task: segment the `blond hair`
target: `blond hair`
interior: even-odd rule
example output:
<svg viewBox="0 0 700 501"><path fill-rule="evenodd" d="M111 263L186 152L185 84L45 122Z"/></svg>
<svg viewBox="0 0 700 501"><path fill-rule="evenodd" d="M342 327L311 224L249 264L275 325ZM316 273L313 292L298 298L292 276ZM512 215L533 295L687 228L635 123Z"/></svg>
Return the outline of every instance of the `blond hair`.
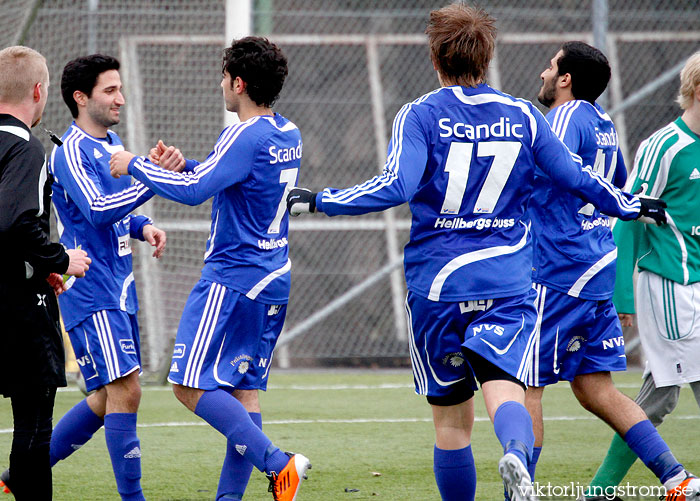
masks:
<svg viewBox="0 0 700 501"><path fill-rule="evenodd" d="M11 46L0 51L0 102L18 104L31 95L36 84L41 83L44 87L48 86L49 76L45 57L38 52L30 48L22 46Z"/></svg>
<svg viewBox="0 0 700 501"><path fill-rule="evenodd" d="M680 88L677 100L683 110L689 109L693 104L696 89L700 83L700 51L698 51L688 59L680 74Z"/></svg>

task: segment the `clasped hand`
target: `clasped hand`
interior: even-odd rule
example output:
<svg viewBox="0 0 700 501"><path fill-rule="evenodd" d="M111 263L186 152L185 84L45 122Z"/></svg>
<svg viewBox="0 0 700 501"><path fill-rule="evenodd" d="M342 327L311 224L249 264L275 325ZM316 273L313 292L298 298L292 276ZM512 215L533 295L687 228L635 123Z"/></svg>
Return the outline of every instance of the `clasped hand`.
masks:
<svg viewBox="0 0 700 501"><path fill-rule="evenodd" d="M152 148L149 152L148 158L153 164L158 165L162 168L171 171L180 172L185 168L186 161L183 155L179 149L173 146L166 146L160 139L156 146ZM118 178L122 175L128 175L128 165L136 155L128 151L125 150L112 154L110 161L110 172L113 177Z"/></svg>

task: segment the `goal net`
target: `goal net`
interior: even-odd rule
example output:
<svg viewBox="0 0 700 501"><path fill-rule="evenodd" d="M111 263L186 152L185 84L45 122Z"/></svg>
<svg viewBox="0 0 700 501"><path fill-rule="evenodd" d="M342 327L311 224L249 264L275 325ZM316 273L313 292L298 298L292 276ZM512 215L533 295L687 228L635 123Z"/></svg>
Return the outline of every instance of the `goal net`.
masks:
<svg viewBox="0 0 700 501"><path fill-rule="evenodd" d="M428 57L423 31L429 10L438 6L432 1L339 2L320 0L258 0L253 2L253 32L277 41L289 58L290 73L276 110L299 125L305 146L299 183L314 189L351 186L376 174L381 166L392 120L399 107L439 85ZM226 15L226 4L235 5L236 1L182 0L124 0L116 3L93 0L44 0L30 18L25 1L9 0L0 6L0 25L17 34L16 26L28 18L25 43L47 56L52 82L44 123L60 135L72 120L58 92L61 70L67 61L83 53L102 52L120 57L127 101L122 123L115 127L129 149L142 154L159 139L178 146L189 158L205 159L221 130L224 118L220 86ZM291 224L292 293L277 362L294 366L405 366L409 363L403 305L405 294L400 253L408 238L410 214L404 206L387 213L351 218L300 218ZM605 43L614 73L607 97L607 110L627 106L613 116L623 137L628 164L640 140L679 115L674 101L678 81L673 68L699 47L700 19L692 2L621 0L610 3ZM169 354L186 297L199 276L210 219L210 203L191 208L156 198L142 209L169 233L166 256L154 263L146 245L134 245L135 271L141 306L142 355L147 372L166 370ZM591 1L575 2L494 0L480 3L497 18L499 34L496 56L489 75L490 83L508 93L534 100L540 85L539 74L563 41L572 39L595 40ZM632 106L625 100L647 84L653 88Z"/></svg>

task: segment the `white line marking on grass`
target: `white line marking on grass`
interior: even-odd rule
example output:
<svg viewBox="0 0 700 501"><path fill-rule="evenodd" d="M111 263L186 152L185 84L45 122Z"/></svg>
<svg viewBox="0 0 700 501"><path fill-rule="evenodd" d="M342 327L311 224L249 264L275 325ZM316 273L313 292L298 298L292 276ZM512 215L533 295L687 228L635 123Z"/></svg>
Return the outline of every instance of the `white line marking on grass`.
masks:
<svg viewBox="0 0 700 501"><path fill-rule="evenodd" d="M285 385L283 386L271 385L267 388L270 390L289 390L312 391L348 390L370 390L393 389L414 389L414 385L407 383L384 383L386 384L370 385L352 385L342 384L320 385Z"/></svg>
<svg viewBox="0 0 700 501"><path fill-rule="evenodd" d="M307 420L276 420L264 421L264 425L273 424L351 424L358 423L362 424L373 423L393 423L432 422L432 418L357 418L353 419L321 419L315 420L311 419ZM585 416L560 416L544 417L544 421L568 421L591 420L599 420L594 416ZM699 420L700 416L693 415L687 416L672 416L676 419L687 420ZM476 416L474 422L491 422L488 417Z"/></svg>
<svg viewBox="0 0 700 501"><path fill-rule="evenodd" d="M427 423L432 422L432 418L356 418L354 419L308 419L274 420L264 421L264 425L312 424L343 424L394 423ZM195 422L174 422L144 423L136 425L139 428L186 427L195 426L193 427L209 426L209 424L203 421ZM593 416L552 416L543 418L546 421L565 421L598 420ZM683 415L681 416L671 416L672 419L687 420L699 420L700 416L696 415ZM489 422L489 417L475 417L475 422ZM8 434L13 432L13 429L0 429L0 434Z"/></svg>
<svg viewBox="0 0 700 501"><path fill-rule="evenodd" d="M370 390L393 389L414 389L414 385L409 383L386 383L388 384L370 385L346 385L342 384L332 385L269 385L268 390L289 390L312 391L343 390ZM641 387L641 382L638 384L630 383L618 384L614 385L618 388L624 388L637 389ZM560 384L551 385L547 388L554 389L561 389L570 390L570 386L564 382Z"/></svg>
<svg viewBox="0 0 700 501"><path fill-rule="evenodd" d="M409 383L384 383L386 384L368 385L356 385L340 384L318 385L269 385L267 390L287 390L310 391L326 391L349 390L383 390L406 389L414 389L414 385ZM171 386L168 385L164 386L143 386L141 391L150 392L172 391ZM641 381L640 384L628 383L614 385L622 389L637 389L641 387ZM548 386L549 389L561 389L570 390L569 385L563 383ZM76 387L73 386L65 388L59 388L57 392L76 392L81 391Z"/></svg>
<svg viewBox="0 0 700 501"><path fill-rule="evenodd" d="M413 389L415 385L407 383L385 383L387 384L367 385L354 385L342 384L320 385L269 385L267 390L287 390L310 391L324 391L347 390L381 390L386 389L390 390L397 389ZM171 385L165 386L143 386L141 391L149 392L172 391ZM76 392L81 391L76 387L59 388L57 392Z"/></svg>

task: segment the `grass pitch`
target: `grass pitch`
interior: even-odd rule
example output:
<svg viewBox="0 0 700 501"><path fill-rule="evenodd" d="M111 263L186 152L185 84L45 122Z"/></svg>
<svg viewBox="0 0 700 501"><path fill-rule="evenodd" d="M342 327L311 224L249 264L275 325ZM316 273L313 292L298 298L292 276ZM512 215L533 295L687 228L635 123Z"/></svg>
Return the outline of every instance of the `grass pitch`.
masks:
<svg viewBox="0 0 700 501"><path fill-rule="evenodd" d="M302 452L312 460L313 468L297 499L301 501L409 500L416 501L440 500L432 472L433 429L430 410L424 399L414 395L411 372L362 371L288 372L272 370L269 391L261 395L265 431L275 444L286 450ZM139 432L143 454L142 460L144 492L148 500L214 500L225 447L224 438L176 401L168 387L145 387L139 417ZM537 481L554 486L581 485L590 480L607 450L613 431L580 408L566 382L547 389L544 394L545 446L538 466ZM58 501L93 500L119 500L102 429L83 448L54 467L54 499ZM478 474L477 500L502 501L502 485L496 468L502 452L486 414L481 397L477 392L475 424L472 443ZM676 455L691 471L699 472L700 416L691 392L684 387L678 408L659 429ZM11 438L11 413L9 400L0 398L0 469L7 467ZM254 470L245 499L270 500L264 475ZM58 393L55 411L56 420L83 397L74 387ZM634 485L658 485L657 479L638 462L625 480ZM615 380L625 393L634 396L642 380L639 371L616 375ZM544 499L575 499L561 495Z"/></svg>

